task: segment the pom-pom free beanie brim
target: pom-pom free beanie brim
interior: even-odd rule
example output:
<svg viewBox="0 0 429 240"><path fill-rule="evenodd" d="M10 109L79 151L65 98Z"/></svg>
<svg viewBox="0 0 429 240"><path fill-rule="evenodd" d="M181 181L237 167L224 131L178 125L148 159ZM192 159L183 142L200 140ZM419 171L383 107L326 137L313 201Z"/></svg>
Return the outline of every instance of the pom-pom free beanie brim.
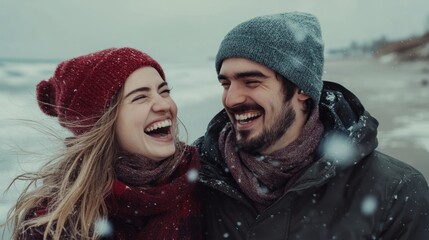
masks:
<svg viewBox="0 0 429 240"><path fill-rule="evenodd" d="M313 99L318 104L322 88L322 78L324 62L324 46L321 34L320 25L316 17L307 13L292 12L256 17L240 24L231 30L224 38L219 48L216 58L216 69L218 74L225 58L245 58L263 65L275 71L296 85Z"/></svg>

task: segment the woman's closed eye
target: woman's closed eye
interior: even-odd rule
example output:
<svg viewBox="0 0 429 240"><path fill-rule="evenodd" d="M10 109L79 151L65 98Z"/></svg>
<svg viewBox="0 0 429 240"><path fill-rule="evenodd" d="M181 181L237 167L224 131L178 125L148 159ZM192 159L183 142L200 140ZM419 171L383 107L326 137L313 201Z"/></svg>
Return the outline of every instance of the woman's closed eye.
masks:
<svg viewBox="0 0 429 240"><path fill-rule="evenodd" d="M148 97L145 95L137 95L137 96L133 98L131 102L134 102L140 100L146 99Z"/></svg>

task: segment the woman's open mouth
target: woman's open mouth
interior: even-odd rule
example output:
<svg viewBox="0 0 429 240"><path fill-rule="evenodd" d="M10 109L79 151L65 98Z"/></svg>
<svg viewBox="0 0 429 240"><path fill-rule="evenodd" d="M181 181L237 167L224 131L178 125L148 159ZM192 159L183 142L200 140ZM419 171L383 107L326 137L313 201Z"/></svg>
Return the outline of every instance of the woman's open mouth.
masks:
<svg viewBox="0 0 429 240"><path fill-rule="evenodd" d="M167 137L171 135L171 130L172 122L170 119L166 119L166 120L156 122L149 125L144 131L146 134L152 137L157 138L163 138Z"/></svg>

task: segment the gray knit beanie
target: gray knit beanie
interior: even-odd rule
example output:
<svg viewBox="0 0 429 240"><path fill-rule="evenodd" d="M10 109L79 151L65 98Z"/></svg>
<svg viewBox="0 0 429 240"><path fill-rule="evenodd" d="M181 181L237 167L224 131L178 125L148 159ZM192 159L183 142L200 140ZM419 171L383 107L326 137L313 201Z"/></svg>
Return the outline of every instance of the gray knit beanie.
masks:
<svg viewBox="0 0 429 240"><path fill-rule="evenodd" d="M322 77L324 62L324 46L321 34L320 25L316 17L307 13L291 12L257 17L242 23L235 27L226 35L221 44L216 59L216 67L217 73L219 73L223 60L227 58L235 57L248 59L263 65L277 72L296 85L313 99L317 105L320 98L322 87Z"/></svg>

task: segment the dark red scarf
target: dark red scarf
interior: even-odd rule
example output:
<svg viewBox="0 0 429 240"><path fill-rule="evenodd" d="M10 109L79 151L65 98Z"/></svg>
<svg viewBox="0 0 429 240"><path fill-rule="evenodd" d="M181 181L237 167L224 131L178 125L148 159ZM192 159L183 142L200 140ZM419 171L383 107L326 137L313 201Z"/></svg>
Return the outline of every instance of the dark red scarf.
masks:
<svg viewBox="0 0 429 240"><path fill-rule="evenodd" d="M122 181L118 180L114 181L111 194L107 200L108 207L111 214L110 218L113 224L113 231L115 239L174 239L179 240L201 239L200 212L199 202L196 193L196 180L195 176L200 166L198 155L195 148L186 147L185 153L171 177L153 187L137 187L133 184L126 184Z"/></svg>

